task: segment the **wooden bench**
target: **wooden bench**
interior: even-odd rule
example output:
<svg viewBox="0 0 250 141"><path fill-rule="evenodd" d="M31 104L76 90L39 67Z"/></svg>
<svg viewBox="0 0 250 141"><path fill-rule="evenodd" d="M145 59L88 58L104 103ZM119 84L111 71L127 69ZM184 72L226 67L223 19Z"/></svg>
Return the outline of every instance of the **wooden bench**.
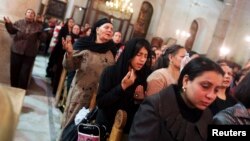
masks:
<svg viewBox="0 0 250 141"><path fill-rule="evenodd" d="M123 129L126 124L127 119L127 115L126 111L120 110L118 110L116 114L114 123L112 128L111 133L108 139L106 140L109 141L121 141L122 139L123 133Z"/></svg>

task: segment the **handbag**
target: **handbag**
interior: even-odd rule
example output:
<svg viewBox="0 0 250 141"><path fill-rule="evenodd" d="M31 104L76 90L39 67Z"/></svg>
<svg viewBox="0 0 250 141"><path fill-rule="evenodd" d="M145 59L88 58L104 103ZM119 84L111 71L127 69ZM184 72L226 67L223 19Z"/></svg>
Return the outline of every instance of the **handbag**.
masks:
<svg viewBox="0 0 250 141"><path fill-rule="evenodd" d="M78 140L76 141L100 141L100 129L97 125L87 124L82 124L82 123L78 125Z"/></svg>
<svg viewBox="0 0 250 141"><path fill-rule="evenodd" d="M105 141L107 137L108 133L107 135L106 127L103 125L99 125L95 124L95 120L97 115L98 109L98 107L95 107L92 111L88 113L84 119L77 125L75 123L73 119L64 129L62 133L61 140L62 141L78 141L79 138L77 137L82 135L81 133L88 135L97 135L97 127L99 128L98 130L100 131L98 135L99 135L99 140L97 141ZM81 140L79 141L83 141L85 140ZM89 130L92 129L94 130ZM91 139L90 141L92 141ZM93 141L95 141L94 139Z"/></svg>

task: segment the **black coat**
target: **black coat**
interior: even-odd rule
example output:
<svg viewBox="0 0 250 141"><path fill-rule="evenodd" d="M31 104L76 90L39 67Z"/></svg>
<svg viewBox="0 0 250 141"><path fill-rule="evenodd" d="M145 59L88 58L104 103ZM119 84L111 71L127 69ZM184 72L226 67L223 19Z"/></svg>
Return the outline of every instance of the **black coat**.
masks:
<svg viewBox="0 0 250 141"><path fill-rule="evenodd" d="M125 110L127 113L127 120L126 124L124 128L124 133L128 133L130 129L133 119L134 115L137 110L139 106L138 102L134 100L134 94L135 90L138 85L142 85L146 91L146 79L150 72L150 67L146 62L141 69L135 72L137 77L133 85L129 87L124 91L121 86L121 82L124 77L128 72L131 65L131 61L136 54L137 54L136 49L136 44L145 44L140 47L147 46L149 51L150 44L145 39L139 38L134 38L126 43L125 48L115 65L109 67L104 70L102 74L99 82L99 86L96 99L99 110L98 112L96 121L100 124L104 124L107 128L110 133L113 124L116 113L119 109ZM150 56L149 61L152 60Z"/></svg>
<svg viewBox="0 0 250 141"><path fill-rule="evenodd" d="M206 141L207 137L207 125L212 122L212 115L210 110L208 109L204 111L200 111L196 109L191 109L180 105L180 102L183 106L183 100L181 100L180 93L176 90L177 88L173 85L169 85L171 86L163 90L158 94L148 97L144 100L134 118L134 121L129 134L129 141ZM191 121L190 119L196 119L195 121ZM180 111L184 111L185 116L184 114Z"/></svg>
<svg viewBox="0 0 250 141"><path fill-rule="evenodd" d="M120 82L117 83L115 79L117 78L117 73L114 65L110 67L106 68L103 72L100 80L99 85L97 96L97 100L98 112L96 120L97 123L107 126L108 132L110 132L113 124L116 113L119 109L125 110L127 113L127 122L125 127L124 130L125 133L129 133L128 132L132 123L133 117L139 106L137 103L136 105L133 97L135 89L139 84L144 84L137 81L134 84L124 91L121 86Z"/></svg>

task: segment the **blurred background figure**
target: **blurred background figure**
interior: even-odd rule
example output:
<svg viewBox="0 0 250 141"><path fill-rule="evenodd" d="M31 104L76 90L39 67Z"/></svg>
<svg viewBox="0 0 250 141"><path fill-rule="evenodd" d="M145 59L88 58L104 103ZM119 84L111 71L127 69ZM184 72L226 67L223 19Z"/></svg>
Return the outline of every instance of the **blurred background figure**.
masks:
<svg viewBox="0 0 250 141"><path fill-rule="evenodd" d="M32 9L27 9L25 13L25 18L17 21L13 24L9 18L10 17L4 17L4 20L6 28L9 34L14 35L13 43L11 46L11 51L10 72L11 86L20 88L27 89L31 74L36 55L37 55L39 46L39 41L45 38L45 37L42 33L42 27L43 19L42 17L38 17L36 21L35 20L36 15L34 10Z"/></svg>
<svg viewBox="0 0 250 141"><path fill-rule="evenodd" d="M162 89L167 87L171 84L176 84L179 77L180 72L181 62L184 57L186 53L186 49L182 46L178 45L173 45L166 50L164 55L162 55L162 58L159 58L156 63L157 67L153 68L156 70L152 72L147 79L147 85L148 83L147 91L146 95L149 96L153 94L155 94L162 90Z"/></svg>
<svg viewBox="0 0 250 141"><path fill-rule="evenodd" d="M214 115L220 111L228 107L232 106L237 103L236 102L235 98L230 94L230 84L232 83L233 79L233 71L231 67L230 68L226 62L220 62L219 64L224 72L223 81L220 91L217 96L217 97L213 103L211 104L209 108L210 108L213 114Z"/></svg>
<svg viewBox="0 0 250 141"><path fill-rule="evenodd" d="M122 35L120 31L115 31L117 32L114 32L113 38L112 38L115 45L116 54L115 58L116 62L117 60L123 51L125 46L124 45L121 40L122 40Z"/></svg>
<svg viewBox="0 0 250 141"><path fill-rule="evenodd" d="M235 97L238 101L238 103L219 112L214 116L213 121L214 124L223 125L250 125L250 83L250 75L249 71L236 88L235 93Z"/></svg>
<svg viewBox="0 0 250 141"><path fill-rule="evenodd" d="M63 48L62 42L62 38L66 38L66 36L70 37L71 39L69 40L73 41L71 36L73 27L74 25L74 19L70 18L68 18L65 24L61 29L57 38L58 38L58 40L57 44L56 44L54 49L49 58L49 60L48 65L46 69L47 77L51 77L51 79L53 90L53 94L56 94L57 89L59 82L62 70L62 62L65 51Z"/></svg>

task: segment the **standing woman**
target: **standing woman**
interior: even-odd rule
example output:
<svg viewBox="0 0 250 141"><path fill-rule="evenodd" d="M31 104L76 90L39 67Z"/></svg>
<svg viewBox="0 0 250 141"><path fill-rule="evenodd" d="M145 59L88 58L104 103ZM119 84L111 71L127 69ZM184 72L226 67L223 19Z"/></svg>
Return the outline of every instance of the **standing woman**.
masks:
<svg viewBox="0 0 250 141"><path fill-rule="evenodd" d="M94 24L91 34L87 37L80 38L75 42L74 47L74 51L71 42L67 40L63 40L64 47L67 53L64 55L63 65L66 69L71 70L76 70L76 72L71 85L67 99L66 104L65 110L63 114L62 127L64 127L71 122L82 107L89 108L91 98L93 94L97 89L99 78L104 68L110 65L114 64L114 56L112 51L113 45L112 39L113 33L113 25L109 19L103 18L105 19L101 19Z"/></svg>
<svg viewBox="0 0 250 141"><path fill-rule="evenodd" d="M71 18L69 18L59 32L57 39L58 40L50 56L47 68L46 67L47 76L50 76L52 80L53 94L56 94L57 89L61 74L62 70L62 64L63 56L65 52L65 50L63 50L62 39L63 38L64 38L72 33L72 28L74 25L74 20Z"/></svg>
<svg viewBox="0 0 250 141"><path fill-rule="evenodd" d="M124 128L124 133L128 134L131 126L134 115L138 108L140 101L144 99L144 96L146 88L146 79L150 71L151 64L150 43L146 40L142 38L134 38L129 41L125 44L125 48L115 65L106 68L103 72L100 79L98 92L96 100L97 100L98 111L96 121L99 124L107 126L107 131L110 132L113 124L116 113L119 109L121 109L127 112L127 120L126 124Z"/></svg>
<svg viewBox="0 0 250 141"><path fill-rule="evenodd" d="M34 62L35 62L35 58L37 54L39 45L39 40L43 39L45 37L42 33L42 22L40 21L35 21L35 17L36 15L34 10L32 9L27 9L25 13L25 18L12 23L9 17L4 17L5 25L7 30L9 34L14 35L13 42L11 46L10 70L10 75L11 85L12 87L16 87L24 89L27 89Z"/></svg>
<svg viewBox="0 0 250 141"><path fill-rule="evenodd" d="M185 66L181 72L180 76L178 80L178 84L173 84L156 94L145 98L144 102L140 106L134 118L133 124L130 131L129 137L129 141L199 141L206 141L207 137L207 126L212 123L212 116L211 111L207 108L215 99L220 89L223 78L224 71L214 62L207 58L200 57L192 60Z"/></svg>
<svg viewBox="0 0 250 141"><path fill-rule="evenodd" d="M70 34L71 38L71 41L73 45L75 41L76 42L80 37L80 26L77 24L75 24L72 29L72 33ZM67 93L69 90L70 86L75 74L75 71L68 71L67 74Z"/></svg>

